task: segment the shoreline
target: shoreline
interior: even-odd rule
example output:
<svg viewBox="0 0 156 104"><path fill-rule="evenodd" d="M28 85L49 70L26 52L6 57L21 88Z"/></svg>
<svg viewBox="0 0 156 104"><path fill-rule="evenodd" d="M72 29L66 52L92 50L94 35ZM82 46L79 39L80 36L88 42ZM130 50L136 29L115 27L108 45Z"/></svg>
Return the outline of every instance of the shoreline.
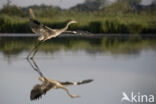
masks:
<svg viewBox="0 0 156 104"><path fill-rule="evenodd" d="M111 38L115 37L119 37L123 38L121 37L125 38L123 37L127 38L131 37L136 38L134 37L138 38L136 37L151 38L156 38L156 34L104 34L96 33L98 34L90 33L80 33L76 34L62 34L55 38L64 38L69 37L73 38L71 37L75 38L73 37L80 38L96 38L111 37L109 38L113 37ZM41 36L36 34L30 33L0 33L0 37L38 37Z"/></svg>

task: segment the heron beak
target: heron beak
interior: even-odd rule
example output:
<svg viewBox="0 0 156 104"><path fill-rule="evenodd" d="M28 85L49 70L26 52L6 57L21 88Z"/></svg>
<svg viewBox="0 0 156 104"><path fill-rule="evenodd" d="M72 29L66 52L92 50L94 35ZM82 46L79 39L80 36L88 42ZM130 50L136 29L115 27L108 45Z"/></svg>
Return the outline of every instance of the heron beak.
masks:
<svg viewBox="0 0 156 104"><path fill-rule="evenodd" d="M73 20L73 23L79 23L77 21Z"/></svg>

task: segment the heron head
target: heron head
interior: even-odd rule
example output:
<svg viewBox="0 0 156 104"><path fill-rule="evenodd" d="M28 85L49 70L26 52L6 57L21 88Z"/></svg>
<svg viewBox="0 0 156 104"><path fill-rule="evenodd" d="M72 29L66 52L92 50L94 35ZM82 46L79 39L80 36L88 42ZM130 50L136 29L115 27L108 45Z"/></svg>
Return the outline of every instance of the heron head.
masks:
<svg viewBox="0 0 156 104"><path fill-rule="evenodd" d="M72 20L68 23L70 24L77 23L77 21L73 20Z"/></svg>

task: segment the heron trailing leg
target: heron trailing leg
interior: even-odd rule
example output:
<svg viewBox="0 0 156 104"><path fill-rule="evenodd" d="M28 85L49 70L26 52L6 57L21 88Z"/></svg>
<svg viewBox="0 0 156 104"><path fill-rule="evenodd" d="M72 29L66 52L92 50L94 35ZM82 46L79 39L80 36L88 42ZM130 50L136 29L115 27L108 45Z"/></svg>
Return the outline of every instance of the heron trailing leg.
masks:
<svg viewBox="0 0 156 104"><path fill-rule="evenodd" d="M38 50L40 45L41 45L42 41L39 41L35 46L29 53L27 57L27 59L31 56L32 53L34 54L32 55L31 59L33 59L34 56ZM33 53L34 52L34 53Z"/></svg>
<svg viewBox="0 0 156 104"><path fill-rule="evenodd" d="M42 77L44 77L43 73L41 71L34 60L33 59L29 60L31 59L27 59L27 60L33 69Z"/></svg>
<svg viewBox="0 0 156 104"><path fill-rule="evenodd" d="M32 59L33 59L38 50L40 45L41 45L41 42L39 42L39 45L38 43L37 47L34 52L31 58Z"/></svg>
<svg viewBox="0 0 156 104"><path fill-rule="evenodd" d="M32 58L32 61L37 70L36 70L42 78L43 77L44 77L43 73L42 73L34 60Z"/></svg>

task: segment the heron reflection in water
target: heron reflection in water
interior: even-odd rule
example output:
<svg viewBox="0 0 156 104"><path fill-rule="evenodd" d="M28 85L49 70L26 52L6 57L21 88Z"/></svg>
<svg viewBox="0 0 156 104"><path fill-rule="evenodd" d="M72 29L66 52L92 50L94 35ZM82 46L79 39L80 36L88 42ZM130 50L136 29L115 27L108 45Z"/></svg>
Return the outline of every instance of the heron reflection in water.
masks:
<svg viewBox="0 0 156 104"><path fill-rule="evenodd" d="M67 88L65 87L73 85L79 85L89 83L93 81L92 79L89 79L77 82L68 82L70 81L62 82L50 79L44 76L42 72L41 72L39 68L33 59L31 60L28 59L28 61L34 70L40 75L39 79L41 82L41 84L36 84L31 91L30 98L32 100L39 99L42 95L46 94L46 92L52 89L64 89L68 95L72 98L76 98L80 96L72 94L71 94Z"/></svg>
<svg viewBox="0 0 156 104"><path fill-rule="evenodd" d="M70 25L74 23L77 23L77 21L73 20L68 22L66 26L63 28L59 29L55 29L49 28L50 27L43 25L45 24L42 24L38 21L35 19L35 16L31 8L29 10L29 16L30 14L29 19L29 23L32 31L36 34L40 35L38 39L39 41L37 45L36 43L36 45L29 53L27 57L27 60L30 56L31 60L35 55L38 50L40 45L41 45L41 43L49 39L56 37L62 33L64 32L73 33L74 33L75 35L76 31L67 31L67 30L69 26Z"/></svg>

